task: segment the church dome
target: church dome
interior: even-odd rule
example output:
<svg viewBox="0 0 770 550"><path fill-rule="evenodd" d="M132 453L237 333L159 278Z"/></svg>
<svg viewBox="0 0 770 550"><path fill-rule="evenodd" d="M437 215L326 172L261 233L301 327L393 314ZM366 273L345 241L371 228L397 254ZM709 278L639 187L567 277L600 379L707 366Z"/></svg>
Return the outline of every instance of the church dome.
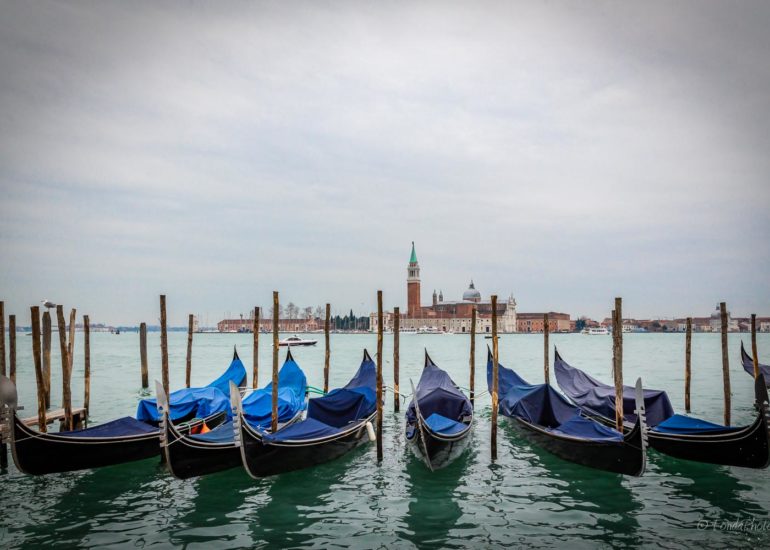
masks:
<svg viewBox="0 0 770 550"><path fill-rule="evenodd" d="M481 299L481 295L479 291L475 287L473 281L471 281L468 289L464 293L462 297L463 301L468 301L479 302Z"/></svg>

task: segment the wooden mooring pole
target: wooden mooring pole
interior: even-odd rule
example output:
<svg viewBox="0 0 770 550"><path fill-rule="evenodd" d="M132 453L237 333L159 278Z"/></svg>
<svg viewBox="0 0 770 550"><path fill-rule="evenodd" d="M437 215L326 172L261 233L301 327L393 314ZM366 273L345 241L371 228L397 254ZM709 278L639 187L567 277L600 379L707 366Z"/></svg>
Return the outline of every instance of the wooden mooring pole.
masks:
<svg viewBox="0 0 770 550"><path fill-rule="evenodd" d="M394 366L394 408L395 412L400 412L400 399L399 376L399 363L400 359L399 355L400 351L400 307L394 307L394 324L393 328L394 342L393 358Z"/></svg>
<svg viewBox="0 0 770 550"><path fill-rule="evenodd" d="M328 393L329 389L329 379L330 357L330 304L326 302L325 311L325 321L324 325L325 341L324 371L324 384L323 389L324 393Z"/></svg>
<svg viewBox="0 0 770 550"><path fill-rule="evenodd" d="M754 375L754 379L758 378L759 374L759 365L758 356L756 326L756 314L751 314L751 338L752 352Z"/></svg>
<svg viewBox="0 0 770 550"><path fill-rule="evenodd" d="M497 295L491 295L492 315L492 327L493 371L492 404L491 427L491 457L493 461L497 459L497 434L499 391L499 362L498 345L497 322Z"/></svg>
<svg viewBox="0 0 770 550"><path fill-rule="evenodd" d="M149 388L147 352L147 328L146 323L142 322L140 325L140 350L141 372L141 380L142 388L144 389Z"/></svg>
<svg viewBox="0 0 770 550"><path fill-rule="evenodd" d="M84 398L85 420L87 423L90 405L90 345L90 322L89 315L84 315L83 320L84 342Z"/></svg>
<svg viewBox="0 0 770 550"><path fill-rule="evenodd" d="M258 386L259 355L259 344L260 322L260 307L254 307L254 318L252 330L253 334L253 380L252 387L257 390Z"/></svg>
<svg viewBox="0 0 770 550"><path fill-rule="evenodd" d="M729 367L728 342L728 326L726 304L725 302L720 302L721 331L722 361L723 373L724 401L724 426L730 426L731 416L731 393Z"/></svg>
<svg viewBox="0 0 770 550"><path fill-rule="evenodd" d="M12 382L16 382L16 315L10 315L9 318L9 376Z"/></svg>
<svg viewBox="0 0 770 550"><path fill-rule="evenodd" d="M47 309L43 314L42 319L42 367L44 375L45 393L45 400L46 408L50 407L51 387L51 361L52 339L52 322L50 313Z"/></svg>
<svg viewBox="0 0 770 550"><path fill-rule="evenodd" d="M167 325L166 302L166 295L160 295L161 348L161 356L162 383L166 396L168 397L170 393L169 369L168 354Z"/></svg>
<svg viewBox="0 0 770 550"><path fill-rule="evenodd" d="M691 355L692 333L692 318L688 317L686 320L686 339L685 362L685 407L686 413L690 413L691 409Z"/></svg>
<svg viewBox="0 0 770 550"><path fill-rule="evenodd" d="M377 459L378 463L383 461L382 429L383 423L383 401L382 397L383 389L382 362L383 334L383 308L382 291L378 290L377 294L378 314L377 349L377 359L376 366L377 370L376 401L377 418L376 423L376 437Z"/></svg>
<svg viewBox="0 0 770 550"><path fill-rule="evenodd" d="M189 313L188 320L188 333L187 344L186 367L186 386L188 389L191 385L192 354L193 332L193 327L194 315Z"/></svg>
<svg viewBox="0 0 770 550"><path fill-rule="evenodd" d="M544 376L545 384L548 385L550 384L549 373L549 329L550 331L548 313L545 313L543 322L544 346Z"/></svg>
<svg viewBox="0 0 770 550"><path fill-rule="evenodd" d="M6 366L5 326L4 301L0 301L0 375L5 376L7 375Z"/></svg>
<svg viewBox="0 0 770 550"><path fill-rule="evenodd" d="M279 340L279 295L277 291L273 291L273 347L272 370L272 418L271 429L274 434L278 428L278 416L277 412L278 396L278 362Z"/></svg>
<svg viewBox="0 0 770 550"><path fill-rule="evenodd" d="M475 405L475 335L476 331L475 331L477 320L477 307L474 305L471 312L470 343L470 347L469 368L470 372L469 377L469 399L473 408Z"/></svg>
<svg viewBox="0 0 770 550"><path fill-rule="evenodd" d="M40 315L39 306L32 306L31 311L33 358L35 370L37 386L38 410L38 430L44 433L47 431L44 373L42 369L40 333Z"/></svg>
<svg viewBox="0 0 770 550"><path fill-rule="evenodd" d="M615 388L616 429L622 433L623 429L624 416L622 362L622 298L615 297L615 308L613 312L613 376Z"/></svg>
<svg viewBox="0 0 770 550"><path fill-rule="evenodd" d="M0 375L6 376L6 363L5 340L5 323L4 302L0 300ZM8 460L7 447L5 443L0 444L0 468L6 469L8 465Z"/></svg>
<svg viewBox="0 0 770 550"><path fill-rule="evenodd" d="M65 430L71 430L72 419L71 398L71 380L68 374L70 361L67 340L67 330L62 305L57 305L56 309L62 368L62 405L65 413L63 426Z"/></svg>

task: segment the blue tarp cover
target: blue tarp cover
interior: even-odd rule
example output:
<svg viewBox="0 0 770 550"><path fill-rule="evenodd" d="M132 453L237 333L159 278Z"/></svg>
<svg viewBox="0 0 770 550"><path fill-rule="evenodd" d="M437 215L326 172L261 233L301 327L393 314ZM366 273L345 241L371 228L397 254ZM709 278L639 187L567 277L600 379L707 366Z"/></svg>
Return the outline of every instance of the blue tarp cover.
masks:
<svg viewBox="0 0 770 550"><path fill-rule="evenodd" d="M147 433L158 432L158 428L150 424L143 422L131 417L124 417L118 419L85 429L63 432L56 434L61 436L86 437L113 437L139 435Z"/></svg>
<svg viewBox="0 0 770 550"><path fill-rule="evenodd" d="M665 421L656 426L653 430L661 433L680 434L705 434L713 432L727 432L740 430L743 427L728 427L696 418L675 414Z"/></svg>
<svg viewBox="0 0 770 550"><path fill-rule="evenodd" d="M744 348L743 342L741 342L741 354L742 364L745 371L753 377L754 373L753 361L752 357L748 355ZM766 380L770 381L770 365L767 365L759 363L758 366L761 374L763 374Z"/></svg>
<svg viewBox="0 0 770 550"><path fill-rule="evenodd" d="M498 363L499 412L506 416L520 418L528 422L559 434L596 441L623 441L623 435L617 431L592 420L581 417L579 408L572 404L547 384L532 385L527 383L512 370L506 368ZM487 379L489 390L492 391L492 359L489 358L487 368Z"/></svg>
<svg viewBox="0 0 770 550"><path fill-rule="evenodd" d="M376 367L369 354L365 351L363 360L355 375L346 386L334 390L322 397L309 399L307 418L299 422L280 430L275 434L264 433L263 438L267 441L308 440L335 434L352 422L358 421L371 415L376 410Z"/></svg>
<svg viewBox="0 0 770 550"><path fill-rule="evenodd" d="M307 387L307 382L305 374L289 354L279 372L278 391L278 422L286 422L292 419L297 413L305 408L305 399ZM257 427L268 427L272 420L272 381L264 388L253 392L245 397L242 402L244 414L250 425Z"/></svg>
<svg viewBox="0 0 770 550"><path fill-rule="evenodd" d="M227 420L227 421L208 432L201 434L190 435L191 438L212 443L232 443L234 440L234 429L232 420Z"/></svg>
<svg viewBox="0 0 770 550"><path fill-rule="evenodd" d="M431 431L441 434L448 435L452 435L461 432L467 428L467 425L447 418L437 413L434 413L425 419L425 425L429 427Z"/></svg>
<svg viewBox="0 0 770 550"><path fill-rule="evenodd" d="M222 411L226 411L229 418L231 414L229 402L229 386L230 380L239 386L244 384L246 376L246 370L239 358L235 355L229 367L221 376L204 388L185 388L172 392L169 397L170 408L169 417L172 421L180 419L192 414L200 418ZM160 419L155 398L142 399L138 406L136 417L140 420L158 422Z"/></svg>
<svg viewBox="0 0 770 550"><path fill-rule="evenodd" d="M584 372L566 363L557 352L554 362L554 368L557 381L561 389L578 405L603 416L615 420L615 387L600 382ZM647 421L650 426L656 426L674 414L673 408L665 391L644 389L644 397ZM635 388L631 386L623 386L623 408L624 418L630 422L636 422Z"/></svg>
<svg viewBox="0 0 770 550"><path fill-rule="evenodd" d="M296 414L305 408L305 398L307 383L305 374L291 356L289 353L279 372L278 391L278 419L279 423L287 422L294 418ZM253 392L246 396L242 402L245 420L251 425L258 428L269 428L272 421L272 381L266 387ZM191 436L192 438L210 442L226 443L234 440L232 423L228 422L205 434L196 434Z"/></svg>
<svg viewBox="0 0 770 550"><path fill-rule="evenodd" d="M426 363L417 386L415 395L407 408L406 417L406 434L408 438L413 437L416 424L416 413L414 399L418 400L421 416L426 420L435 414L455 422L462 422L462 418L472 416L473 410L470 401L456 385L448 374L433 363L431 359L426 354ZM433 429L429 424L429 429Z"/></svg>

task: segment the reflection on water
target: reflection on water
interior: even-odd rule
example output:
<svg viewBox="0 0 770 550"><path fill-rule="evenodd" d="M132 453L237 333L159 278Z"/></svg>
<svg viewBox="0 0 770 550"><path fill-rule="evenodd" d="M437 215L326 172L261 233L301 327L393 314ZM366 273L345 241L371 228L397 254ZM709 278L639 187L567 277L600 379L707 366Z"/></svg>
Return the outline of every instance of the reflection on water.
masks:
<svg viewBox="0 0 770 550"><path fill-rule="evenodd" d="M458 523L462 513L458 500L455 496L455 492L460 490L461 481L467 469L472 454L467 450L455 460L444 468L431 472L423 460L408 449L406 476L410 494L406 523L409 529L404 536L419 547L446 547L451 541L450 533L455 528L463 528Z"/></svg>

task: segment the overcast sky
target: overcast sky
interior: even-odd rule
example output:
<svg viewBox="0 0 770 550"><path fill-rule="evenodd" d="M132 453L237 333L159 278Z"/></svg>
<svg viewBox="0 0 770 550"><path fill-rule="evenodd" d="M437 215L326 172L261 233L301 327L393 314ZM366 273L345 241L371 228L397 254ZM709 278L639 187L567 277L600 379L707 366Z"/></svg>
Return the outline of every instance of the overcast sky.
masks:
<svg viewBox="0 0 770 550"><path fill-rule="evenodd" d="M387 308L406 304L406 268L413 239L422 269L423 303L429 303L432 289L443 289L445 299L458 299L472 277L483 294L516 295L520 311L555 310L604 318L616 295L623 296L626 316L708 315L720 299L736 314L770 314L770 9L767 2L258 2L254 3L2 2L0 18L0 300L27 325L30 307L45 297L109 323L155 322L160 292L168 295L170 322L183 325L187 313L199 313L211 322L270 302L272 289L300 306L331 302L335 311L371 311L382 288Z"/></svg>

